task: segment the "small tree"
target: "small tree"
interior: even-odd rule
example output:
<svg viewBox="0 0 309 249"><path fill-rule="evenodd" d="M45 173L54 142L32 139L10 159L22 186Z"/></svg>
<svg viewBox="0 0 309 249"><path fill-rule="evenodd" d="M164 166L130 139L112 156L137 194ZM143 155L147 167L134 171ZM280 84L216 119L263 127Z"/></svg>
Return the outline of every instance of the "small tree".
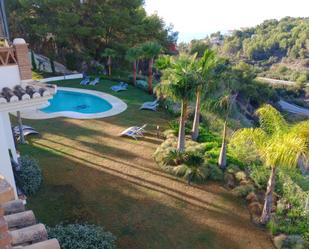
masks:
<svg viewBox="0 0 309 249"><path fill-rule="evenodd" d="M279 167L296 167L299 159L302 156L309 157L309 151L308 147L309 143L309 121L301 122L293 126L289 126L279 112L270 105L266 105L256 111L259 117L260 123L260 128L247 128L237 131L233 136L231 140L231 148L233 149L239 150L238 146L246 146L251 149L253 147L258 153L265 166L271 168L271 173L268 181L263 211L260 220L261 224L265 224L270 220L272 207L273 195L275 185L276 169ZM248 149L247 153L252 153Z"/></svg>
<svg viewBox="0 0 309 249"><path fill-rule="evenodd" d="M117 52L113 49L109 48L106 48L103 53L102 55L103 57L107 57L107 63L109 71L109 76L113 75L112 74L112 59L116 57L117 56Z"/></svg>
<svg viewBox="0 0 309 249"><path fill-rule="evenodd" d="M136 47L129 49L126 54L126 59L130 62L132 62L133 66L133 84L136 85L137 71L137 62L138 60L141 56L142 52L140 48Z"/></svg>
<svg viewBox="0 0 309 249"><path fill-rule="evenodd" d="M166 64L167 69L163 70L163 74L161 83L157 86L156 90L159 95L170 97L175 101L181 102L181 116L179 122L179 129L177 150L181 152L185 151L185 125L187 118L187 111L189 102L192 98L195 92L196 70L196 57L194 56L181 55L180 57L174 58L169 57L169 61Z"/></svg>
<svg viewBox="0 0 309 249"><path fill-rule="evenodd" d="M144 58L148 59L149 63L148 68L148 90L151 95L153 92L153 85L152 87L153 79L153 70L154 58L159 55L160 52L162 48L161 45L155 42L145 42L141 47L143 55Z"/></svg>

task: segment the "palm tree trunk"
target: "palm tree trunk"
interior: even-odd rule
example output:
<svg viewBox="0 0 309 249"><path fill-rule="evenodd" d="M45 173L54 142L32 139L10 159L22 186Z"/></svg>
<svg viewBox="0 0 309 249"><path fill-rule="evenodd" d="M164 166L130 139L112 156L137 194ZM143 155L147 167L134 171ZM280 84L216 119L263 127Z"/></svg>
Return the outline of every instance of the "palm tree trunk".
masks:
<svg viewBox="0 0 309 249"><path fill-rule="evenodd" d="M222 141L222 144L219 157L218 161L218 165L221 169L225 169L227 164L226 151L227 150L226 147L227 146L226 143L227 121L225 121L224 125Z"/></svg>
<svg viewBox="0 0 309 249"><path fill-rule="evenodd" d="M110 55L108 58L109 75L110 77L112 74L112 59Z"/></svg>
<svg viewBox="0 0 309 249"><path fill-rule="evenodd" d="M275 188L275 183L276 167L272 167L271 172L268 183L267 188L267 190L265 194L265 199L263 211L261 216L260 221L263 224L268 224L266 223L270 220L271 216L272 205L274 188Z"/></svg>
<svg viewBox="0 0 309 249"><path fill-rule="evenodd" d="M153 81L152 77L153 79L152 73L153 75L152 71L154 59L152 57L149 61L148 76L148 88L149 94L152 94L153 92L152 81Z"/></svg>
<svg viewBox="0 0 309 249"><path fill-rule="evenodd" d="M25 139L23 130L23 126L21 116L20 111L17 111L17 118L19 130L20 138L20 142L21 144L25 144Z"/></svg>
<svg viewBox="0 0 309 249"><path fill-rule="evenodd" d="M133 64L133 81L134 87L136 84L137 74L137 70L136 61L134 61Z"/></svg>
<svg viewBox="0 0 309 249"><path fill-rule="evenodd" d="M200 86L197 90L196 95L196 101L195 112L193 125L192 130L192 140L195 141L198 139L199 133L200 116L200 112L201 94L201 89Z"/></svg>
<svg viewBox="0 0 309 249"><path fill-rule="evenodd" d="M187 101L182 101L181 114L179 128L178 142L177 149L178 151L183 152L185 149L185 127L187 112L187 105L188 105Z"/></svg>

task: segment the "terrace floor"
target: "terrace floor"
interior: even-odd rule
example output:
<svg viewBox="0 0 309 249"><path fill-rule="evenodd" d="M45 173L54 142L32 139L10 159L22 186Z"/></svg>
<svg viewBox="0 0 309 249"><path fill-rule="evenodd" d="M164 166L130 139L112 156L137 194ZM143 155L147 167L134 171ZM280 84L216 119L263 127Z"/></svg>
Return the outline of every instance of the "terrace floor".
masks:
<svg viewBox="0 0 309 249"><path fill-rule="evenodd" d="M137 110L141 103L152 99L150 96L130 86L129 91L113 94L128 103L128 109L123 113L117 116L98 120L79 120L60 118L48 120L24 120L24 124L31 125L40 132L42 136L31 138L28 145L20 146L21 154L29 154L39 160L44 176L44 182L42 188L36 196L28 199L29 206L36 214L39 220L48 225L54 225L60 222L85 222L99 224L117 235L118 249L270 249L274 248L267 233L252 224L246 207L223 187L216 183L188 186L186 182L169 175L159 169L153 161L152 156L156 148L162 141L155 137L155 125L166 126L170 117L161 111L156 113ZM148 122L149 133L145 139L137 141L125 138L121 138L117 135L127 127L133 125L141 125ZM113 83L104 80L99 86L84 86L84 88L100 90L110 93L109 88ZM62 82L60 86L80 87L77 82Z"/></svg>

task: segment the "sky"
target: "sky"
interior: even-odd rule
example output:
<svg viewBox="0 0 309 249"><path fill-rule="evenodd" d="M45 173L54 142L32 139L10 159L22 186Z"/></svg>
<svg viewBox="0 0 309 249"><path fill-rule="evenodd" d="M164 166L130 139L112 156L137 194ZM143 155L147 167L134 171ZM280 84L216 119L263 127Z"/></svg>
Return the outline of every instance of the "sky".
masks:
<svg viewBox="0 0 309 249"><path fill-rule="evenodd" d="M180 32L179 37L179 42L185 41L187 42L193 39L203 38L207 35L217 31L225 32L229 30L238 29L244 27L249 27L257 25L267 19L279 19L287 16L298 17L309 17L309 0L145 0L145 6L147 13L151 14L157 12L159 16L163 17L167 24L173 24L175 30Z"/></svg>

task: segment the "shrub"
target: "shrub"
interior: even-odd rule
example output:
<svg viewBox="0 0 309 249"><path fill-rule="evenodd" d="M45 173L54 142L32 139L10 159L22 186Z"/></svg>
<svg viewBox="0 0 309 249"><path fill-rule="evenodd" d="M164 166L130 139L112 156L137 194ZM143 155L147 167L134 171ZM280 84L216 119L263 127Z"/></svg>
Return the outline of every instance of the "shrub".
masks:
<svg viewBox="0 0 309 249"><path fill-rule="evenodd" d="M50 228L48 226L48 234L50 238L56 238L59 242L62 249L112 249L116 248L115 243L116 238L109 232L107 232L101 227L93 225L76 224L62 225L63 224Z"/></svg>
<svg viewBox="0 0 309 249"><path fill-rule="evenodd" d="M208 166L209 174L209 179L211 180L218 181L222 181L224 175L222 171L218 166L213 164L209 164Z"/></svg>
<svg viewBox="0 0 309 249"><path fill-rule="evenodd" d="M287 175L279 171L279 178L282 183L282 197L279 201L277 205L276 216L273 221L276 225L276 231L291 234L300 234L309 239L308 227L309 225L309 211L308 207L309 195L309 191L304 191Z"/></svg>
<svg viewBox="0 0 309 249"><path fill-rule="evenodd" d="M185 153L179 151L175 149L173 149L169 151L166 157L163 162L166 165L170 165L175 166L181 164L185 161Z"/></svg>
<svg viewBox="0 0 309 249"><path fill-rule="evenodd" d="M254 192L254 186L250 184L245 184L247 185L243 185L237 186L237 187L233 189L233 193L237 195L235 196L242 197L246 197L250 192Z"/></svg>
<svg viewBox="0 0 309 249"><path fill-rule="evenodd" d="M240 182L247 179L247 176L245 172L244 171L240 171L236 173L235 176L235 178L238 179L236 180Z"/></svg>
<svg viewBox="0 0 309 249"><path fill-rule="evenodd" d="M228 173L235 174L240 171L240 167L236 165L232 164L229 164L227 168L226 169L226 170Z"/></svg>
<svg viewBox="0 0 309 249"><path fill-rule="evenodd" d="M28 156L24 156L20 158L21 169L18 172L17 170L15 176L17 185L19 186L26 195L31 195L35 194L38 190L42 182L42 174L37 161L33 159Z"/></svg>
<svg viewBox="0 0 309 249"><path fill-rule="evenodd" d="M213 143L219 147L220 147L221 143L221 138L217 135L216 135L205 128L206 127L201 126L199 130L199 133L198 142L204 143L208 142L212 142Z"/></svg>
<svg viewBox="0 0 309 249"><path fill-rule="evenodd" d="M267 168L261 165L253 165L249 167L250 175L250 177L258 188L261 189L266 189L268 180L270 175L270 170Z"/></svg>
<svg viewBox="0 0 309 249"><path fill-rule="evenodd" d="M178 135L179 129L179 121L177 120L171 120L173 121L169 122L169 129L172 130L173 130L174 134L174 135ZM186 134L190 134L191 133L191 129L188 123L187 123L185 128L185 132Z"/></svg>

